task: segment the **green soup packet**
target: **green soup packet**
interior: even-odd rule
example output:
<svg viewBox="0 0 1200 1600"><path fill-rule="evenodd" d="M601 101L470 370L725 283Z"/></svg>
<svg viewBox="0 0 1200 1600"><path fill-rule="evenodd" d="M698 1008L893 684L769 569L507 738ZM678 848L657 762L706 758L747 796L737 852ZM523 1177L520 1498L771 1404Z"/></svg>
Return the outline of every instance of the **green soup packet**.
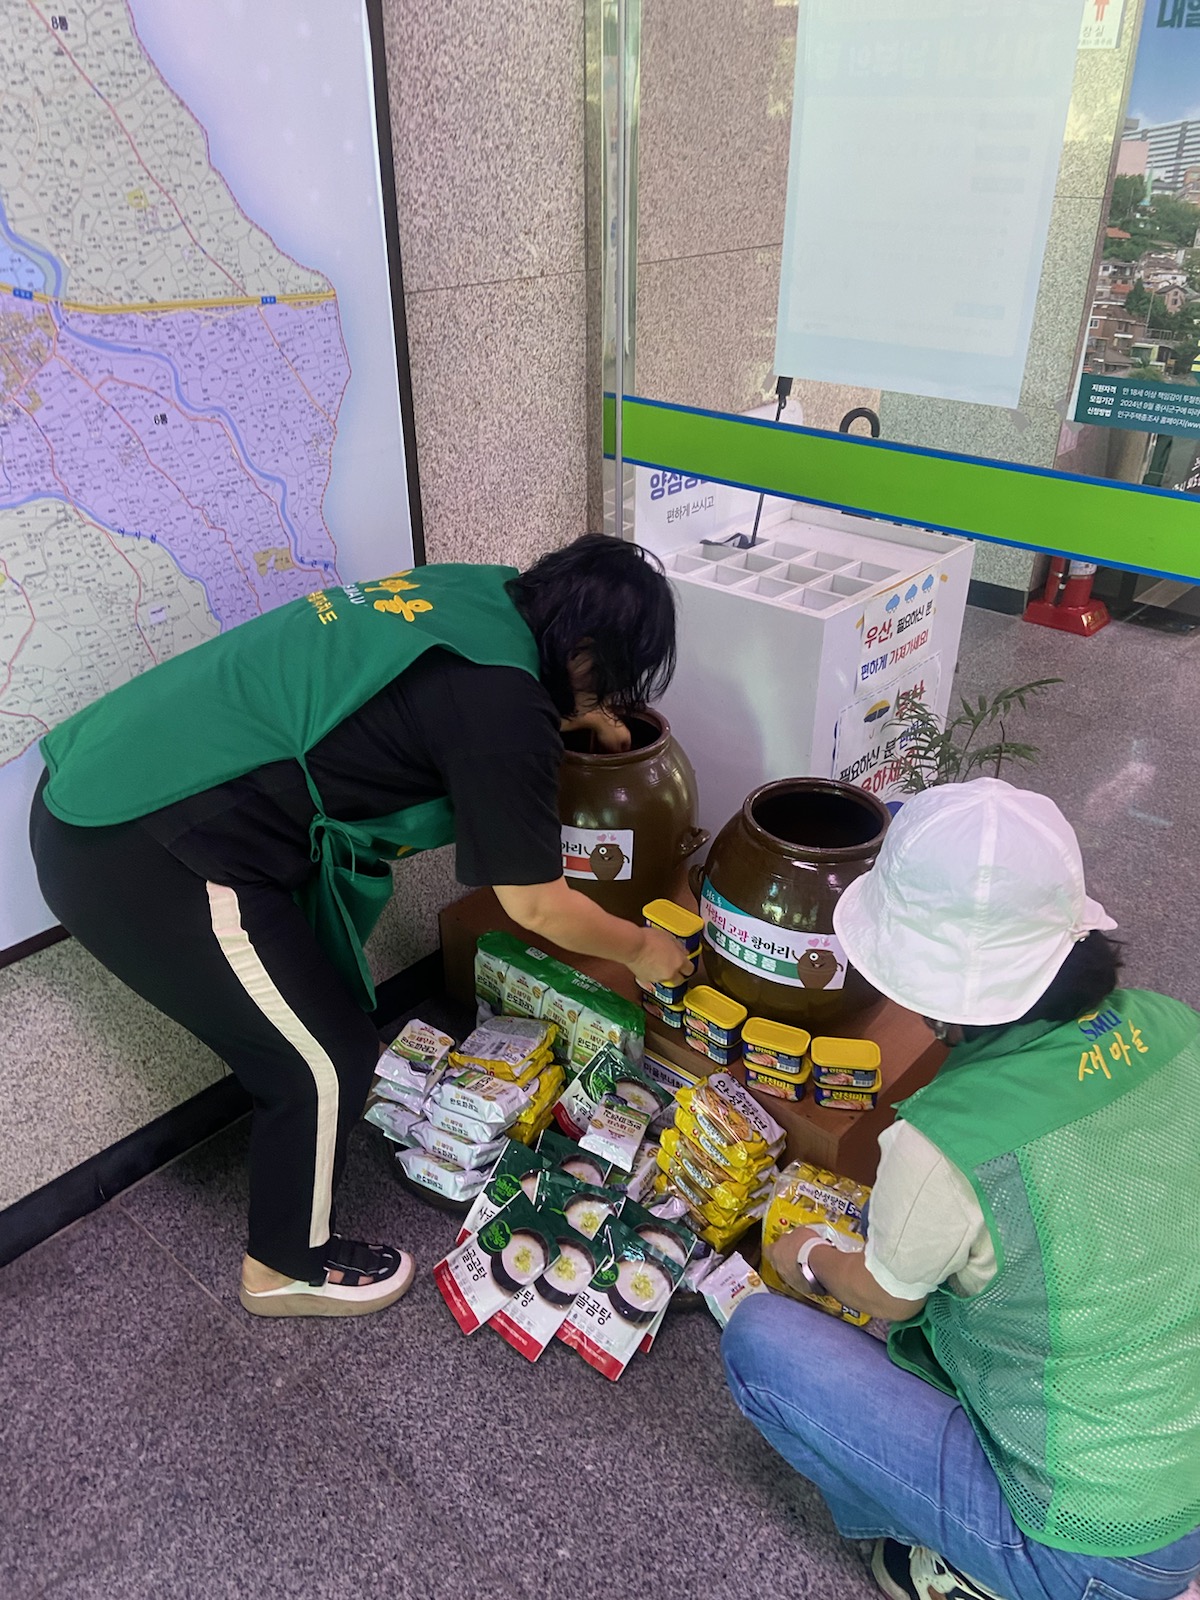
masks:
<svg viewBox="0 0 1200 1600"><path fill-rule="evenodd" d="M621 1196L611 1188L585 1184L559 1170L549 1169L539 1175L537 1182L537 1204L560 1213L574 1230L590 1239L596 1237L605 1222L620 1210Z"/></svg>
<svg viewBox="0 0 1200 1600"><path fill-rule="evenodd" d="M559 1219L554 1234L559 1254L535 1282L522 1288L489 1319L489 1326L530 1361L536 1361L551 1342L566 1319L576 1298L606 1262L605 1241L601 1238L588 1238L568 1226L561 1212L547 1211L543 1213Z"/></svg>
<svg viewBox="0 0 1200 1600"><path fill-rule="evenodd" d="M578 1295L557 1336L611 1381L617 1380L639 1348L650 1325L666 1307L682 1273L677 1263L644 1241L619 1220L609 1220L603 1231L611 1260L596 1273L587 1288Z"/></svg>
<svg viewBox="0 0 1200 1600"><path fill-rule="evenodd" d="M434 1267L434 1279L461 1330L468 1336L490 1319L517 1291L534 1283L557 1259L559 1252L556 1235L566 1224L549 1212L541 1212L522 1194L518 1194L490 1221Z"/></svg>
<svg viewBox="0 0 1200 1600"><path fill-rule="evenodd" d="M535 1200L538 1175L546 1169L546 1159L519 1141L509 1140L484 1187L475 1200L463 1223L455 1242L458 1246L497 1215L506 1204L520 1193L531 1201Z"/></svg>
<svg viewBox="0 0 1200 1600"><path fill-rule="evenodd" d="M536 1149L546 1158L548 1166L564 1171L581 1182L598 1186L604 1186L612 1170L611 1162L581 1149L579 1144L551 1128L543 1131Z"/></svg>
<svg viewBox="0 0 1200 1600"><path fill-rule="evenodd" d="M578 1140L586 1129L598 1105L613 1092L617 1081L633 1070L620 1049L606 1041L591 1059L567 1084L555 1105L553 1113L556 1124L567 1137Z"/></svg>

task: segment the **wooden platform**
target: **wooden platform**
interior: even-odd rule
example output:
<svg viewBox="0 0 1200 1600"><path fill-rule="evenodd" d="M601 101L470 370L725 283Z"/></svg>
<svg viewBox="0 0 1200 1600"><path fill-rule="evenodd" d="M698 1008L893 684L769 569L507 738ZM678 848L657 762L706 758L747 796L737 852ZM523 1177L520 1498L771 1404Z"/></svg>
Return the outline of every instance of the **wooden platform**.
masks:
<svg viewBox="0 0 1200 1600"><path fill-rule="evenodd" d="M917 1015L883 999L858 1016L844 1020L837 1031L843 1035L871 1038L880 1046L884 1087L876 1110L868 1113L835 1112L817 1107L808 1096L798 1105L759 1095L760 1102L788 1132L787 1159L807 1159L863 1182L873 1181L878 1160L878 1136L894 1120L893 1105L932 1080L947 1054ZM470 1002L474 994L473 962L476 940L484 932L498 928L517 935L636 1002L641 999L629 970L616 963L566 952L531 936L506 916L491 890L480 888L443 910L440 921L447 990L453 998ZM669 1061L699 1073L717 1070L708 1059L687 1047L680 1030L669 1029L653 1017L647 1017L647 1047ZM741 1067L729 1069L740 1079Z"/></svg>

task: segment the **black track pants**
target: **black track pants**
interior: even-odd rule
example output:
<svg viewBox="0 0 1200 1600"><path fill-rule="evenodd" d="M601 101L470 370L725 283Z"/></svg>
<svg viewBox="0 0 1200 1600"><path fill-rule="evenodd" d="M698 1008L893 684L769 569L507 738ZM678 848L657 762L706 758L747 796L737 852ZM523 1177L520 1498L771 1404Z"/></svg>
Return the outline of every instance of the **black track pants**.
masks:
<svg viewBox="0 0 1200 1600"><path fill-rule="evenodd" d="M79 828L62 823L44 808L40 788L31 813L31 840L43 896L58 920L107 968L162 1012L180 1023L221 1056L253 1098L248 1249L253 1257L283 1274L313 1282L323 1277L333 1200L351 1128L363 1110L379 1049L378 1036L316 942L307 922L288 892L266 885L234 889L209 883L190 871L135 823L103 828Z"/></svg>

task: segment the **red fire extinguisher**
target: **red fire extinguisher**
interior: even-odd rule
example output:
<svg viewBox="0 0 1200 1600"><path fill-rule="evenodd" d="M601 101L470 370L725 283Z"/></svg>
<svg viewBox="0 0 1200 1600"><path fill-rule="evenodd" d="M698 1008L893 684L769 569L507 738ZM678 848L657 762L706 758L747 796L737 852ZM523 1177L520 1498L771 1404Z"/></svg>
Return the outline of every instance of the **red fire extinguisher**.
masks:
<svg viewBox="0 0 1200 1600"><path fill-rule="evenodd" d="M1111 620L1103 601L1092 598L1092 585L1098 567L1093 563L1054 555L1051 560L1045 587L1041 597L1030 601L1024 613L1025 620L1083 636L1089 636L1097 632Z"/></svg>

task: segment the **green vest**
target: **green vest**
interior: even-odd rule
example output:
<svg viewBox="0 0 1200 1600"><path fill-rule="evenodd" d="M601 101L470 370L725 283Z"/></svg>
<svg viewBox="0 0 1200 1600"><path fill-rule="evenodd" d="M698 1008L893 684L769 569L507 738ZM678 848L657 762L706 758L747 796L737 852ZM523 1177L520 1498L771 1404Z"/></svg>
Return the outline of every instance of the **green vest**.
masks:
<svg viewBox="0 0 1200 1600"><path fill-rule="evenodd" d="M320 942L365 1009L374 1006L374 989L362 946L391 895L390 859L451 843L455 818L448 798L435 800L358 824L328 818L304 758L321 739L429 649L440 646L478 664L511 666L539 676L537 643L504 589L516 569L495 566L433 565L364 584L319 591L280 606L149 670L69 718L44 737L41 747L50 775L43 799L54 816L79 827L125 823L280 759L295 759L303 768L315 809L310 838L317 871L298 898Z"/></svg>
<svg viewBox="0 0 1200 1600"><path fill-rule="evenodd" d="M956 1395L970 1416L1017 1524L1032 1538L1059 1549L1108 1557L1140 1555L1167 1545L1200 1525L1200 1184L1200 1016L1178 1002L1144 991L1115 991L1100 1011L1070 1023L1017 1025L958 1046L937 1078L898 1109L971 1180L992 1236L999 1270L989 1286L970 1298L940 1287L915 1319L892 1328L892 1358Z"/></svg>

